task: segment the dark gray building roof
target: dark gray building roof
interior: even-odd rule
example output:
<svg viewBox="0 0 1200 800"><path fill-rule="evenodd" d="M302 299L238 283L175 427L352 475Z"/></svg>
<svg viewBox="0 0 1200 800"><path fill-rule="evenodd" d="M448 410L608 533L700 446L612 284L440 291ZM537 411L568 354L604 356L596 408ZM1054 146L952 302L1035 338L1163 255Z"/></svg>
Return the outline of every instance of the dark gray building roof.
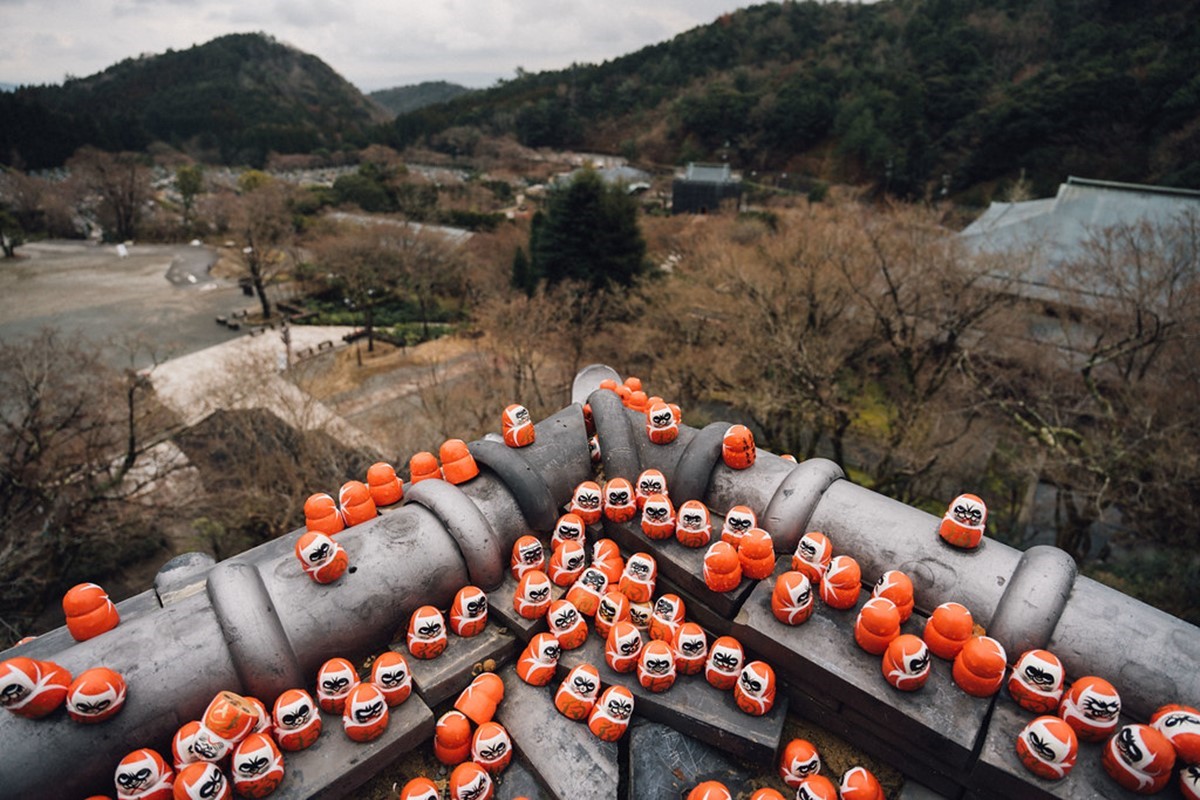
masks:
<svg viewBox="0 0 1200 800"><path fill-rule="evenodd" d="M701 183L716 183L721 184L735 182L730 166L725 164L688 163L683 180Z"/></svg>
<svg viewBox="0 0 1200 800"><path fill-rule="evenodd" d="M1066 183L1060 184L1056 197L1011 203L993 202L986 212L959 234L970 252L983 254L1030 253L1030 268L1023 278L1031 294L1062 299L1053 287L1055 274L1060 266L1086 256L1086 243L1106 228L1137 225L1144 222L1157 226L1170 226L1188 213L1200 213L1200 191L1093 180L1069 177Z"/></svg>

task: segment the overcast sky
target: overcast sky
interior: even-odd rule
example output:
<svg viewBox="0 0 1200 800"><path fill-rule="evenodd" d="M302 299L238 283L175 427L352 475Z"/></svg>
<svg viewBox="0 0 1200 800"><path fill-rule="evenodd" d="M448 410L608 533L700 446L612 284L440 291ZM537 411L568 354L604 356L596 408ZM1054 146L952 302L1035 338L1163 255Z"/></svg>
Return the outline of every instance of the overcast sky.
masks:
<svg viewBox="0 0 1200 800"><path fill-rule="evenodd" d="M518 65L528 71L562 68L574 62L600 62L664 40L752 2L731 0L489 0L354 0L345 3L332 0L0 0L0 82L19 84L61 83L66 75L82 77L98 72L129 56L184 49L227 33L261 31L318 57L363 91L434 80L445 80L482 88L514 75Z"/></svg>

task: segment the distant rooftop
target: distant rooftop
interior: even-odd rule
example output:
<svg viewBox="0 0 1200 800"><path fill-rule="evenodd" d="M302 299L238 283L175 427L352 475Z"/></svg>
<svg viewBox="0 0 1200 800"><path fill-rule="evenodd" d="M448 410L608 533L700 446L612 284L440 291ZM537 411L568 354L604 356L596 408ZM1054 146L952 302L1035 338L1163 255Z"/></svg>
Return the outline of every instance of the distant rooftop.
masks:
<svg viewBox="0 0 1200 800"><path fill-rule="evenodd" d="M596 168L591 167L607 185L623 184L631 188L635 187L646 188L652 176L648 172L625 165ZM574 179L576 175L590 167L582 167L565 174L556 176L553 180L553 184L567 183Z"/></svg>
<svg viewBox="0 0 1200 800"><path fill-rule="evenodd" d="M346 212L335 211L326 213L328 217L341 222L347 222L365 226L370 225L382 225L409 228L417 234L426 231L437 233L454 245L462 244L473 236L473 232L466 229L447 226L426 224L386 217Z"/></svg>
<svg viewBox="0 0 1200 800"><path fill-rule="evenodd" d="M1066 183L1060 185L1056 197L1011 203L993 202L985 213L959 234L971 252L994 254L1035 250L1032 267L1023 280L1048 295L1057 295L1053 279L1059 266L1083 258L1087 241L1104 229L1146 223L1157 226L1170 225L1189 213L1200 213L1200 191L1069 177Z"/></svg>
<svg viewBox="0 0 1200 800"><path fill-rule="evenodd" d="M730 165L726 163L719 164L699 163L688 163L683 180L701 183L717 183L721 184L734 182L735 178L732 174Z"/></svg>

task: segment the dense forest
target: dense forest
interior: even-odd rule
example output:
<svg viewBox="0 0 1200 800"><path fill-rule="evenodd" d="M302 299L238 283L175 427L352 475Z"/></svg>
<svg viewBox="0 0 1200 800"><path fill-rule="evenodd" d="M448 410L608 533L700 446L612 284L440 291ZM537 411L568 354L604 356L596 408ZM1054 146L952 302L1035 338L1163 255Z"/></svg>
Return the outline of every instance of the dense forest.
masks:
<svg viewBox="0 0 1200 800"><path fill-rule="evenodd" d="M391 144L403 146L456 126L475 126L492 133L513 133L525 145L588 148L664 163L723 158L751 170L783 170L842 181L873 183L896 194L918 196L944 188L952 192L1017 177L1024 168L1037 194L1048 194L1067 173L1116 180L1200 187L1200 81L1194 69L1200 49L1200 5L1184 0L1157 0L1134 4L1110 0L896 0L868 5L806 2L759 5L731 14L665 42L600 65L521 75L494 88L399 117Z"/></svg>
<svg viewBox="0 0 1200 800"><path fill-rule="evenodd" d="M419 143L462 157L462 141L509 135L524 145L619 153L648 165L724 159L743 169L867 185L907 198L949 194L964 201L983 200L1024 173L1035 194L1049 194L1066 175L1200 188L1200 5L1188 0L1149 0L1136 4L1111 0L887 0L871 4L793 2L756 5L606 63L518 75L489 89L447 97L448 85L427 85L415 100L428 104L387 123L378 102L402 111L392 89L370 101L321 61L258 34L229 35L187 50L124 61L95 76L0 94L0 162L33 170L60 165L80 146L142 151L162 142L202 162L259 165L272 153L318 153L378 142L400 149Z"/></svg>
<svg viewBox="0 0 1200 800"><path fill-rule="evenodd" d="M261 165L269 152L306 153L365 145L370 128L387 116L321 60L259 34L233 34L185 50L125 60L94 76L68 80L61 86L26 87L0 96L0 162L33 169L62 165L80 146L89 145L112 151L143 151L159 141L206 162Z"/></svg>

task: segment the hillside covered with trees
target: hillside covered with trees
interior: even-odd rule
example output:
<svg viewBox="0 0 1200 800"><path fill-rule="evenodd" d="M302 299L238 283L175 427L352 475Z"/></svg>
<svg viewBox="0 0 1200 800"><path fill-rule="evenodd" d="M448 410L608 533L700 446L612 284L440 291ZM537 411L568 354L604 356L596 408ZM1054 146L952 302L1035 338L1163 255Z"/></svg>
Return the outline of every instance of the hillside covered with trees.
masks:
<svg viewBox="0 0 1200 800"><path fill-rule="evenodd" d="M723 158L750 170L780 170L838 181L872 184L896 194L919 197L945 189L952 193L1028 174L1036 194L1048 194L1069 173L1114 180L1200 187L1200 86L1194 69L1200 49L1200 6L1184 0L1157 0L1134 4L1110 0L894 0L872 4L774 3L750 7L653 46L597 66L575 65L560 71L521 75L494 88L398 117L391 144L402 147L457 127L476 127L489 134L513 134L525 145L583 148L664 163Z"/></svg>
<svg viewBox="0 0 1200 800"><path fill-rule="evenodd" d="M351 145L430 146L464 158L463 143L510 136L524 145L618 153L647 164L723 159L749 171L866 185L906 198L947 195L980 203L1025 174L1034 194L1049 194L1066 175L1200 188L1200 83L1194 68L1200 53L1200 6L1186 0L1155 0L1134 4L1110 0L886 0L870 4L799 2L759 4L606 63L518 75L487 90L466 91L443 82L383 91L367 99L323 62L259 34L229 35L190 49L124 61L95 76L0 94L0 162L32 170L59 165L84 144L111 151L142 151L161 142L203 162L261 166L271 153L330 154ZM401 115L388 124L381 106Z"/></svg>
<svg viewBox="0 0 1200 800"><path fill-rule="evenodd" d="M28 87L0 95L0 162L32 169L62 165L79 147L88 145L111 151L144 151L159 141L206 162L261 165L269 152L304 153L365 145L370 127L387 116L319 58L302 52L260 34L233 34L181 51L127 59L94 76L67 80L63 85Z"/></svg>
<svg viewBox="0 0 1200 800"><path fill-rule="evenodd" d="M467 87L444 81L429 81L413 85L401 86L375 91L368 94L369 98L395 115L407 113L435 104L446 102L471 91Z"/></svg>

